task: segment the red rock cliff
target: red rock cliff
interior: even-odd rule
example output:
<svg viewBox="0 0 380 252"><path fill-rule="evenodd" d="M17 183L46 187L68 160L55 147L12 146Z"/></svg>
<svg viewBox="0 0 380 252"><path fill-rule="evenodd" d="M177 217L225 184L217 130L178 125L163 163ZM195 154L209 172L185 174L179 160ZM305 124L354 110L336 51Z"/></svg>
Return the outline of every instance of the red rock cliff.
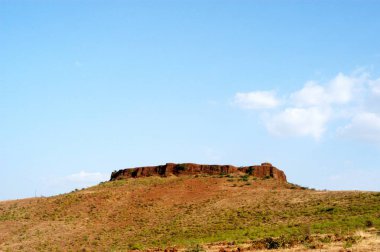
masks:
<svg viewBox="0 0 380 252"><path fill-rule="evenodd" d="M152 176L161 176L163 177L173 175L179 176L182 175L194 175L201 174L216 175L238 173L244 173L259 178L273 178L278 180L282 182L286 182L286 176L284 172L280 170L273 166L269 163L262 163L261 165L257 165L242 167L237 167L230 165L207 165L188 163L177 164L171 163L166 163L168 164L158 166L154 166L131 168L124 169L116 171L111 174L111 181L116 180L130 178L134 178Z"/></svg>

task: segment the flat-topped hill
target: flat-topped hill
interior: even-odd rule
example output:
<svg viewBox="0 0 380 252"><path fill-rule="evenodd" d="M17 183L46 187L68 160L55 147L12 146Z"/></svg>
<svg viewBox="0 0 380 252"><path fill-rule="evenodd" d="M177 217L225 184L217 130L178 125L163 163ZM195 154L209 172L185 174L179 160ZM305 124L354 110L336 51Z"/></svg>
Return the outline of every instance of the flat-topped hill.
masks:
<svg viewBox="0 0 380 252"><path fill-rule="evenodd" d="M179 164L171 163L166 163L168 164L157 166L149 166L145 167L129 168L116 171L111 174L111 181L122 179L155 176L167 177L173 175L179 176L184 175L200 175L204 174L211 175L244 174L250 175L257 178L272 178L278 180L282 182L286 182L286 176L283 171L278 169L269 163L262 163L261 165L257 165L241 167L237 167L230 165L209 165L189 163L183 163Z"/></svg>
<svg viewBox="0 0 380 252"><path fill-rule="evenodd" d="M155 167L146 169L140 168L123 170L113 174L113 181L107 181L95 186L52 197L42 197L10 201L0 202L0 251L128 251L132 250L151 251L200 251L204 250L213 252L252 251L276 248L293 248L297 251L308 251L312 248L317 248L323 251L335 251L352 246L353 251L366 251L371 252L380 247L380 242L376 235L380 227L380 193L362 192L338 192L309 190L276 178L280 173L271 166L264 164L254 169L236 168L224 166L195 166L187 164L182 171L183 164L166 165L166 169Z"/></svg>

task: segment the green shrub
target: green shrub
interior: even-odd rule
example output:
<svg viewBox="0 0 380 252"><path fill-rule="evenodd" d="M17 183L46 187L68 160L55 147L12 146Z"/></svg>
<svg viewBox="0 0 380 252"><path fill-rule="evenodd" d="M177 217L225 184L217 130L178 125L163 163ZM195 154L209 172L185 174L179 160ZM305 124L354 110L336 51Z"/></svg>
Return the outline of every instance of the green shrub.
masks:
<svg viewBox="0 0 380 252"><path fill-rule="evenodd" d="M142 245L135 243L131 244L129 244L128 247L128 249L133 250L143 250L143 249Z"/></svg>
<svg viewBox="0 0 380 252"><path fill-rule="evenodd" d="M366 220L365 222L365 226L369 228L372 227L373 227L373 222L370 220Z"/></svg>
<svg viewBox="0 0 380 252"><path fill-rule="evenodd" d="M176 164L176 169L179 171L185 171L186 169L186 165L182 164L178 164L177 166Z"/></svg>
<svg viewBox="0 0 380 252"><path fill-rule="evenodd" d="M240 180L243 181L248 181L249 176L247 175L243 175L245 176L241 176Z"/></svg>
<svg viewBox="0 0 380 252"><path fill-rule="evenodd" d="M280 248L280 244L279 241L276 240L271 237L265 239L265 244L267 249L276 249Z"/></svg>
<svg viewBox="0 0 380 252"><path fill-rule="evenodd" d="M254 168L252 167L250 167L248 168L246 173L249 175L252 175L254 171Z"/></svg>

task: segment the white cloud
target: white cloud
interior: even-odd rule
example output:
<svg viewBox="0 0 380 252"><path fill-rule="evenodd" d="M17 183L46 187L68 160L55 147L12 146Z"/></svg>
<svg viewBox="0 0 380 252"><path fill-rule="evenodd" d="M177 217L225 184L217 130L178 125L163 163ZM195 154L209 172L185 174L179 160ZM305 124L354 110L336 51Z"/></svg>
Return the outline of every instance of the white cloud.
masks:
<svg viewBox="0 0 380 252"><path fill-rule="evenodd" d="M257 91L255 92L241 93L237 93L234 98L234 104L238 105L240 108L247 109L265 109L274 108L278 106L280 102L276 97L275 93L272 91Z"/></svg>
<svg viewBox="0 0 380 252"><path fill-rule="evenodd" d="M353 94L355 84L360 80L358 78L346 76L340 72L336 77L331 80L325 85L320 85L314 81L308 81L301 90L295 92L290 96L294 103L298 106L326 106L332 104L345 104L351 101Z"/></svg>
<svg viewBox="0 0 380 252"><path fill-rule="evenodd" d="M380 115L374 113L366 112L361 112L354 116L349 124L343 127L338 130L339 134L349 137L367 141L374 142L380 142Z"/></svg>
<svg viewBox="0 0 380 252"><path fill-rule="evenodd" d="M327 110L322 110L317 107L313 107L309 108L287 108L283 111L278 114L273 115L267 122L266 125L269 132L275 135L284 136L310 136L317 140L321 138L326 129L326 124L330 117L330 112Z"/></svg>
<svg viewBox="0 0 380 252"><path fill-rule="evenodd" d="M266 91L257 91L246 93L237 93L234 98L234 103L245 109L265 109L272 108L273 110L267 111L263 115L265 120L264 124L270 133L279 136L302 136L311 137L317 140L320 139L327 130L329 125L335 125L340 128L340 135L352 136L370 141L376 140L380 142L380 112L377 108L376 104L380 101L380 79L371 79L369 73L361 70L359 71L354 71L352 75L346 75L342 73L338 73L335 77L323 83L314 80L306 82L303 87L287 95L281 95L285 98L280 102L277 98L274 92ZM342 119L351 121L348 125L342 126L344 122Z"/></svg>
<svg viewBox="0 0 380 252"><path fill-rule="evenodd" d="M370 81L370 87L372 94L376 96L380 96L380 78L372 81Z"/></svg>
<svg viewBox="0 0 380 252"><path fill-rule="evenodd" d="M361 80L354 77L350 77L345 75L341 73L339 73L335 78L331 80L327 88L328 97L330 102L330 103L343 104L350 102L353 96L353 92L355 84L359 82Z"/></svg>
<svg viewBox="0 0 380 252"><path fill-rule="evenodd" d="M308 81L302 89L291 94L291 98L296 105L299 106L313 106L320 105L326 102L327 100L327 95L325 89L325 88L313 81Z"/></svg>

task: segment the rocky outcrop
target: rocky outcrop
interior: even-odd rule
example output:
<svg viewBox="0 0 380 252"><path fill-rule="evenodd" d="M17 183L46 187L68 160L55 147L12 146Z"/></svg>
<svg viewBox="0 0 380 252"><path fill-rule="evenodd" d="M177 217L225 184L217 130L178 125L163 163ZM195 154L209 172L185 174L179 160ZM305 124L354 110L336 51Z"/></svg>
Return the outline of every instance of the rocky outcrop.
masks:
<svg viewBox="0 0 380 252"><path fill-rule="evenodd" d="M167 163L167 164L158 166L154 166L131 168L124 169L116 171L111 174L111 181L116 180L131 178L135 178L153 176L158 176L165 177L173 175L179 176L186 175L196 175L200 174L217 175L224 175L237 173L241 173L253 176L259 178L272 178L278 180L282 182L286 182L286 176L284 172L280 170L273 166L269 163L262 163L261 165L257 165L241 167L237 167L230 165L207 165L188 163L174 164L176 163Z"/></svg>

